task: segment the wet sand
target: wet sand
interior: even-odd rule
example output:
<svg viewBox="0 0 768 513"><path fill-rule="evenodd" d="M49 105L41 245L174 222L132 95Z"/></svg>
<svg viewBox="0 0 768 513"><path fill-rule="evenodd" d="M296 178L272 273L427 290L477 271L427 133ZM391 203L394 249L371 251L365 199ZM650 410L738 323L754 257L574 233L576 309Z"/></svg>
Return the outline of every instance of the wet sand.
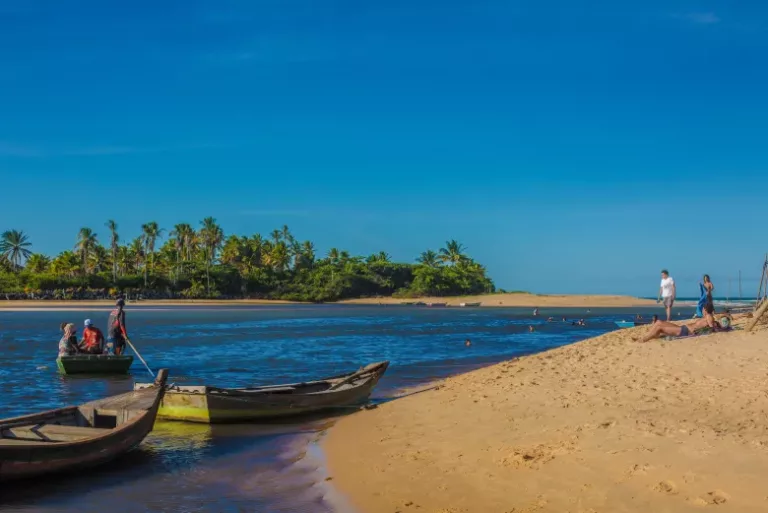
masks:
<svg viewBox="0 0 768 513"><path fill-rule="evenodd" d="M496 294L473 296L443 297L425 297L405 299L388 297L345 300L334 304L387 305L418 302L431 303L446 303L450 306L458 306L462 303L471 303L480 302L482 307L526 307L591 308L653 306L657 305L656 301L625 296L597 295L539 295L522 293L520 294ZM111 308L114 304L114 300L73 300L69 301L51 300L0 300L0 311L38 311L47 310L74 311L95 308ZM145 300L137 302L129 301L126 307L185 307L270 306L311 304L280 300L257 300Z"/></svg>
<svg viewBox="0 0 768 513"><path fill-rule="evenodd" d="M444 380L438 389L407 397L340 420L323 442L333 483L363 513L422 512L426 513L617 512L693 512L708 510L743 513L768 511L768 493L764 484L768 469L768 330L761 326L754 332L736 331L669 341L635 342L649 327L618 331L561 348L513 360Z"/></svg>
<svg viewBox="0 0 768 513"><path fill-rule="evenodd" d="M580 307L595 308L650 306L657 305L656 301L628 296L606 295L543 295L524 293L509 293L505 294L494 294L471 296L445 297L393 298L392 297L356 299L341 301L347 304L400 304L408 302L445 303L449 306L458 306L462 303L473 303L480 302L482 307L517 307L544 308L548 307L567 308L576 308Z"/></svg>

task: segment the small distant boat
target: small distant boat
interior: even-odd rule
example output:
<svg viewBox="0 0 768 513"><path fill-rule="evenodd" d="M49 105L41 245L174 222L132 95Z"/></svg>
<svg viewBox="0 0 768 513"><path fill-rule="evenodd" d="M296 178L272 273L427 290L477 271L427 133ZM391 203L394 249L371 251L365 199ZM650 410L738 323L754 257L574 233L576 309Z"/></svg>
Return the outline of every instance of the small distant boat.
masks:
<svg viewBox="0 0 768 513"><path fill-rule="evenodd" d="M355 372L314 381L300 383L246 388L220 388L209 386L173 386L168 389L160 406L158 417L163 419L205 423L220 423L249 421L294 416L356 405L366 400L388 367L389 361L384 361L368 365ZM134 389L139 390L150 385L136 383Z"/></svg>
<svg viewBox="0 0 768 513"><path fill-rule="evenodd" d="M139 445L152 429L165 388L168 370L162 368L158 373L155 383L140 391L133 391L80 405L61 408L41 413L0 420L0 481L31 477L98 465L107 462Z"/></svg>
<svg viewBox="0 0 768 513"><path fill-rule="evenodd" d="M402 302L401 305L407 306L411 306L415 304L414 302Z"/></svg>
<svg viewBox="0 0 768 513"><path fill-rule="evenodd" d="M417 302L411 303L415 306L426 306L426 303L422 302L418 301L420 302Z"/></svg>
<svg viewBox="0 0 768 513"><path fill-rule="evenodd" d="M58 357L56 361L59 371L63 374L71 375L74 374L126 374L133 363L133 356L129 355L98 355L79 354L75 355Z"/></svg>
<svg viewBox="0 0 768 513"><path fill-rule="evenodd" d="M447 303L427 303L426 306L431 307L446 307L447 305Z"/></svg>
<svg viewBox="0 0 768 513"><path fill-rule="evenodd" d="M477 307L481 306L481 302L471 302L467 303L460 303L459 307Z"/></svg>

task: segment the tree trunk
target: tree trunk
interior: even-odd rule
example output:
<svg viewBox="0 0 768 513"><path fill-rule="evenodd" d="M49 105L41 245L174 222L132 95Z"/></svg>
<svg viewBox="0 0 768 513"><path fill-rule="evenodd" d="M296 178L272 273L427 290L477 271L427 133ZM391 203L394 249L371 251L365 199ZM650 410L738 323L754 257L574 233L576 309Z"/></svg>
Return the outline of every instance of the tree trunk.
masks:
<svg viewBox="0 0 768 513"><path fill-rule="evenodd" d="M750 331L756 326L760 319L766 312L768 309L768 299L766 299L754 313L752 319L750 319L745 328L746 331Z"/></svg>

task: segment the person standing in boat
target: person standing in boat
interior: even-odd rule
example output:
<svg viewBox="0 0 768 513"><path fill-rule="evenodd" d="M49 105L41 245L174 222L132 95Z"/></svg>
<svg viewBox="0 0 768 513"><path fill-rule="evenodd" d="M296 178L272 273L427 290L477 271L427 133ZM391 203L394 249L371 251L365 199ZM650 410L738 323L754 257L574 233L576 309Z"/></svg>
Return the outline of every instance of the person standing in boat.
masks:
<svg viewBox="0 0 768 513"><path fill-rule="evenodd" d="M125 315L124 308L125 302L122 297L117 299L116 303L116 307L110 314L108 322L108 334L107 347L108 353L112 353L116 355L123 355L126 343L127 333L125 322Z"/></svg>
<svg viewBox="0 0 768 513"><path fill-rule="evenodd" d="M79 348L81 352L88 354L102 354L104 342L104 338L103 333L99 329L95 327L90 319L86 319L84 324L85 328L83 334L83 338Z"/></svg>

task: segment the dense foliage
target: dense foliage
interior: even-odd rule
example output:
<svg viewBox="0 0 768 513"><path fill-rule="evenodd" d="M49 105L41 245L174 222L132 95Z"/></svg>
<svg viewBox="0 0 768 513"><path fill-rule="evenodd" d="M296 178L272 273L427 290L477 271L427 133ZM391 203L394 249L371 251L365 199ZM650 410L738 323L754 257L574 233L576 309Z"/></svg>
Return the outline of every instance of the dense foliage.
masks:
<svg viewBox="0 0 768 513"><path fill-rule="evenodd" d="M152 222L142 225L142 236L121 245L116 222L110 220L105 224L109 233L104 246L93 230L86 227L79 231L74 247L52 258L32 251L28 235L16 230L5 231L0 238L0 293L3 298L44 298L61 299L109 297L122 293L150 298L260 298L308 301L330 301L348 298L384 295L411 297L426 295L443 296L492 292L495 286L486 275L485 268L467 256L462 245L450 240L439 252L425 251L414 264L392 262L385 251L363 258L332 248L325 258L317 258L313 242L296 240L287 227L272 232L269 237L226 235L214 218L203 219L197 231L190 224L178 224L168 232Z"/></svg>

